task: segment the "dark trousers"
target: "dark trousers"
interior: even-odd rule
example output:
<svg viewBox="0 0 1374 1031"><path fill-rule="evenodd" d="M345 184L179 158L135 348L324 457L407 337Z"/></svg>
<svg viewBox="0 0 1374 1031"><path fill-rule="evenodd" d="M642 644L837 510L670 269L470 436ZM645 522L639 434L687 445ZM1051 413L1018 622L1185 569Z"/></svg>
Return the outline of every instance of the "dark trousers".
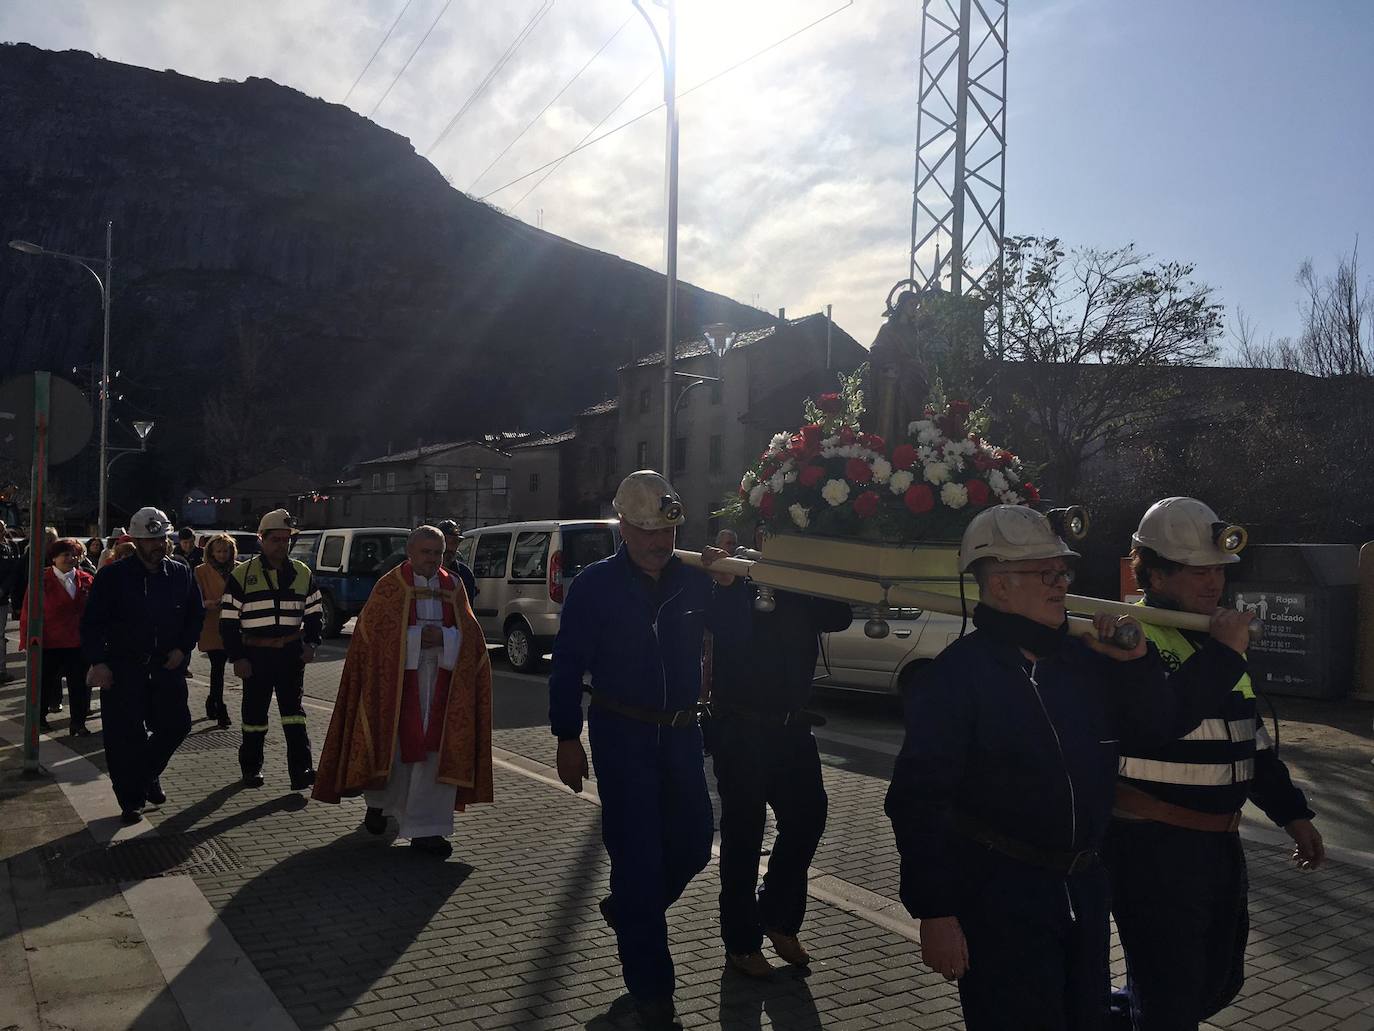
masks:
<svg viewBox="0 0 1374 1031"><path fill-rule="evenodd" d="M123 811L139 810L146 802L146 791L150 782L159 777L191 727L186 681L181 670L165 670L159 666L133 665L116 662L111 664L114 678L112 687L101 691L103 738L109 773L117 799Z"/></svg>
<svg viewBox="0 0 1374 1031"><path fill-rule="evenodd" d="M85 684L88 666L80 648L44 648L42 654L42 676L41 693L42 711L47 712L59 705L62 698L62 679L66 678L72 729L82 727L89 714L90 702L90 688Z"/></svg>
<svg viewBox="0 0 1374 1031"><path fill-rule="evenodd" d="M1239 834L1196 831L1148 821L1113 820L1108 838L1107 853L1112 889L1112 908L1126 957L1132 1027L1140 1031L1192 1031L1236 997L1244 981L1244 956L1248 931L1248 878Z"/></svg>
<svg viewBox="0 0 1374 1031"><path fill-rule="evenodd" d="M1106 1025L1109 937L1106 872L1100 869L1067 877L1010 860L970 843L958 918L969 948L969 970L958 983L967 1031L1097 1031Z"/></svg>
<svg viewBox="0 0 1374 1031"><path fill-rule="evenodd" d="M222 649L214 649L205 653L210 663L210 685L209 696L207 700L207 715L212 718L218 716L225 709L224 700L225 673L227 661L227 652Z"/></svg>
<svg viewBox="0 0 1374 1031"><path fill-rule="evenodd" d="M287 747L287 763L289 775L296 778L312 767L312 754L303 705L303 686L304 664L301 658L299 645L279 649L249 648L246 655L252 667L252 675L244 682L241 715L242 741L239 752L240 768L246 777L261 773L270 702L275 695Z"/></svg>
<svg viewBox="0 0 1374 1031"><path fill-rule="evenodd" d="M826 826L827 803L817 745L808 725L772 727L726 715L716 717L712 751L720 801L720 897L721 931L726 950L737 955L760 950L765 928L796 936L803 922L807 898L807 872ZM761 888L757 888L760 854L769 806L775 815L776 835Z"/></svg>
<svg viewBox="0 0 1374 1031"><path fill-rule="evenodd" d="M611 863L611 910L625 985L632 995L645 999L671 998L674 988L674 969L668 945L666 912L710 859L713 830L712 810L704 773L701 733L696 727L676 729L645 724L593 708L589 718L589 733L602 811L602 835Z"/></svg>

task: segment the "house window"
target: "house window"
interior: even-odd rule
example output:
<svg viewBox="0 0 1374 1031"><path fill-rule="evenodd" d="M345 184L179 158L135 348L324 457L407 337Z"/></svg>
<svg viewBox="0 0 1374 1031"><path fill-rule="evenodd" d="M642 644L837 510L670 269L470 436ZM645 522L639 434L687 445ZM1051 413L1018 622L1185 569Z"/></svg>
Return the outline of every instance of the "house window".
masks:
<svg viewBox="0 0 1374 1031"><path fill-rule="evenodd" d="M342 508L344 517L351 517L352 513L352 495L344 495Z"/></svg>
<svg viewBox="0 0 1374 1031"><path fill-rule="evenodd" d="M641 413L647 413L650 409L650 392L648 387L640 390L639 399L639 409Z"/></svg>
<svg viewBox="0 0 1374 1031"><path fill-rule="evenodd" d="M718 380L710 382L710 404L717 405L721 404L722 398L722 383Z"/></svg>
<svg viewBox="0 0 1374 1031"><path fill-rule="evenodd" d="M503 496L507 493L508 478L505 474L493 474L491 478L491 494Z"/></svg>
<svg viewBox="0 0 1374 1031"><path fill-rule="evenodd" d="M616 474L618 470L617 463L617 452L615 447L609 446L605 449L607 473L610 475Z"/></svg>
<svg viewBox="0 0 1374 1031"><path fill-rule="evenodd" d="M381 474L378 472L373 472L371 478L371 487L372 491L376 492L381 490Z"/></svg>
<svg viewBox="0 0 1374 1031"><path fill-rule="evenodd" d="M538 473L531 473L529 476L529 493L536 493L539 491L540 481Z"/></svg>
<svg viewBox="0 0 1374 1031"><path fill-rule="evenodd" d="M437 472L433 474L433 490L437 493L444 493L449 491L449 472Z"/></svg>
<svg viewBox="0 0 1374 1031"><path fill-rule="evenodd" d="M644 469L648 467L648 445L647 441L641 441L637 443L636 458L636 464L638 469Z"/></svg>
<svg viewBox="0 0 1374 1031"><path fill-rule="evenodd" d="M685 437L678 437L674 439L672 459L672 468L674 472L685 470L687 459L687 443L688 439Z"/></svg>
<svg viewBox="0 0 1374 1031"><path fill-rule="evenodd" d="M394 492L396 485L396 475L395 471L388 471L386 474L386 492Z"/></svg>
<svg viewBox="0 0 1374 1031"><path fill-rule="evenodd" d="M709 471L716 472L720 471L722 465L723 439L721 435L711 435L709 442Z"/></svg>

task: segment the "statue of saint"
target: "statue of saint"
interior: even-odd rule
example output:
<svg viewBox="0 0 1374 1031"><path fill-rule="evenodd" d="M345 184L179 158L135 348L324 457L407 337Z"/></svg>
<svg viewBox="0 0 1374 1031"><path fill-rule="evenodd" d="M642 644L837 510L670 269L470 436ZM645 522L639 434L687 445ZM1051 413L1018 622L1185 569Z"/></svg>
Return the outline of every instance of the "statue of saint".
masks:
<svg viewBox="0 0 1374 1031"><path fill-rule="evenodd" d="M923 415L929 391L929 373L918 338L917 321L919 298L915 292L909 290L901 293L887 313L887 320L880 329L870 349L869 384L864 396L873 418L866 420L866 429L881 436L891 444L906 440L908 424Z"/></svg>

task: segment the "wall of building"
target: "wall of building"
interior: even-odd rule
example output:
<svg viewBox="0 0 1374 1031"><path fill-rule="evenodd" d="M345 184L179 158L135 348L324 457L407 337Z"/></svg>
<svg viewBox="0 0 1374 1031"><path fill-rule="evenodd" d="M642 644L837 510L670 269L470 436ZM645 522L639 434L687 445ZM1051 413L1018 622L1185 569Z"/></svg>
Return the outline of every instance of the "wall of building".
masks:
<svg viewBox="0 0 1374 1031"><path fill-rule="evenodd" d="M330 525L339 527L384 525L411 527L453 518L463 528L508 521L511 509L512 464L510 456L477 443L426 455L417 460L363 464L358 468L361 482L356 488L338 488L330 499Z"/></svg>
<svg viewBox="0 0 1374 1031"><path fill-rule="evenodd" d="M518 521L539 519L558 518L564 515L561 496L562 486L561 468L567 442L514 448L511 457L510 500L510 519Z"/></svg>

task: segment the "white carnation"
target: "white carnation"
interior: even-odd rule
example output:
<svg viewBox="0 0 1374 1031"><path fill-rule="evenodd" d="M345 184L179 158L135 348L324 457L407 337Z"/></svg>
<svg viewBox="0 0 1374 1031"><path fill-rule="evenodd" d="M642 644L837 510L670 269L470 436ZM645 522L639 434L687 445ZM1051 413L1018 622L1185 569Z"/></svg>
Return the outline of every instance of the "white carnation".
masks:
<svg viewBox="0 0 1374 1031"><path fill-rule="evenodd" d="M747 471L742 478L740 485L741 490L748 492L753 488L758 481L753 471Z"/></svg>
<svg viewBox="0 0 1374 1031"><path fill-rule="evenodd" d="M926 444L932 444L941 439L941 431L931 423L927 421L923 421L920 425L917 434L918 442Z"/></svg>
<svg viewBox="0 0 1374 1031"><path fill-rule="evenodd" d="M944 457L946 461L952 469L957 471L964 469L964 459L959 453L951 453L950 449L946 446Z"/></svg>
<svg viewBox="0 0 1374 1031"><path fill-rule="evenodd" d="M1021 501L1021 497L1016 491L1007 491L1000 495L1000 500L1003 504L1012 505L1018 505Z"/></svg>
<svg viewBox="0 0 1374 1031"><path fill-rule="evenodd" d="M1000 495L1008 490L1009 484L1005 476L1001 470L993 469L987 475L987 479L990 487L994 493Z"/></svg>
<svg viewBox="0 0 1374 1031"><path fill-rule="evenodd" d="M961 484L951 482L946 484L941 488L940 497L941 501L948 507L955 509L963 508L968 502L967 489Z"/></svg>
<svg viewBox="0 0 1374 1031"><path fill-rule="evenodd" d="M947 464L940 462L931 462L925 465L924 474L925 479L931 483L937 485L946 482L950 477L950 469Z"/></svg>
<svg viewBox="0 0 1374 1031"><path fill-rule="evenodd" d="M780 493L784 487L785 479L784 473L780 471L774 474L768 482L769 489L774 493Z"/></svg>
<svg viewBox="0 0 1374 1031"><path fill-rule="evenodd" d="M914 477L913 473L907 470L900 470L892 474L889 483L889 489L895 494L900 495L904 495L914 481Z"/></svg>
<svg viewBox="0 0 1374 1031"><path fill-rule="evenodd" d="M837 453L835 447L823 447L820 453L822 457L827 458L835 457Z"/></svg>
<svg viewBox="0 0 1374 1031"><path fill-rule="evenodd" d="M892 467L889 461L881 457L875 457L871 463L874 480L880 483L887 482L892 473Z"/></svg>
<svg viewBox="0 0 1374 1031"><path fill-rule="evenodd" d="M926 432L935 428L933 421L924 419L910 422L908 426L908 435L917 435Z"/></svg>
<svg viewBox="0 0 1374 1031"><path fill-rule="evenodd" d="M788 510L794 524L799 528L806 528L809 523L809 514L806 508L799 503L793 503Z"/></svg>
<svg viewBox="0 0 1374 1031"><path fill-rule="evenodd" d="M791 437L789 433L785 432L780 432L772 437L769 447L771 451L778 452L787 448L790 443Z"/></svg>
<svg viewBox="0 0 1374 1031"><path fill-rule="evenodd" d="M844 503L849 497L850 489L849 484L843 479L830 479L823 487L821 493L824 500L834 507Z"/></svg>
<svg viewBox="0 0 1374 1031"><path fill-rule="evenodd" d="M784 483L789 484L796 482L799 477L799 472L794 469L783 474Z"/></svg>
<svg viewBox="0 0 1374 1031"><path fill-rule="evenodd" d="M766 484L758 483L749 491L749 504L755 508L758 508L764 495L768 492L768 488Z"/></svg>

